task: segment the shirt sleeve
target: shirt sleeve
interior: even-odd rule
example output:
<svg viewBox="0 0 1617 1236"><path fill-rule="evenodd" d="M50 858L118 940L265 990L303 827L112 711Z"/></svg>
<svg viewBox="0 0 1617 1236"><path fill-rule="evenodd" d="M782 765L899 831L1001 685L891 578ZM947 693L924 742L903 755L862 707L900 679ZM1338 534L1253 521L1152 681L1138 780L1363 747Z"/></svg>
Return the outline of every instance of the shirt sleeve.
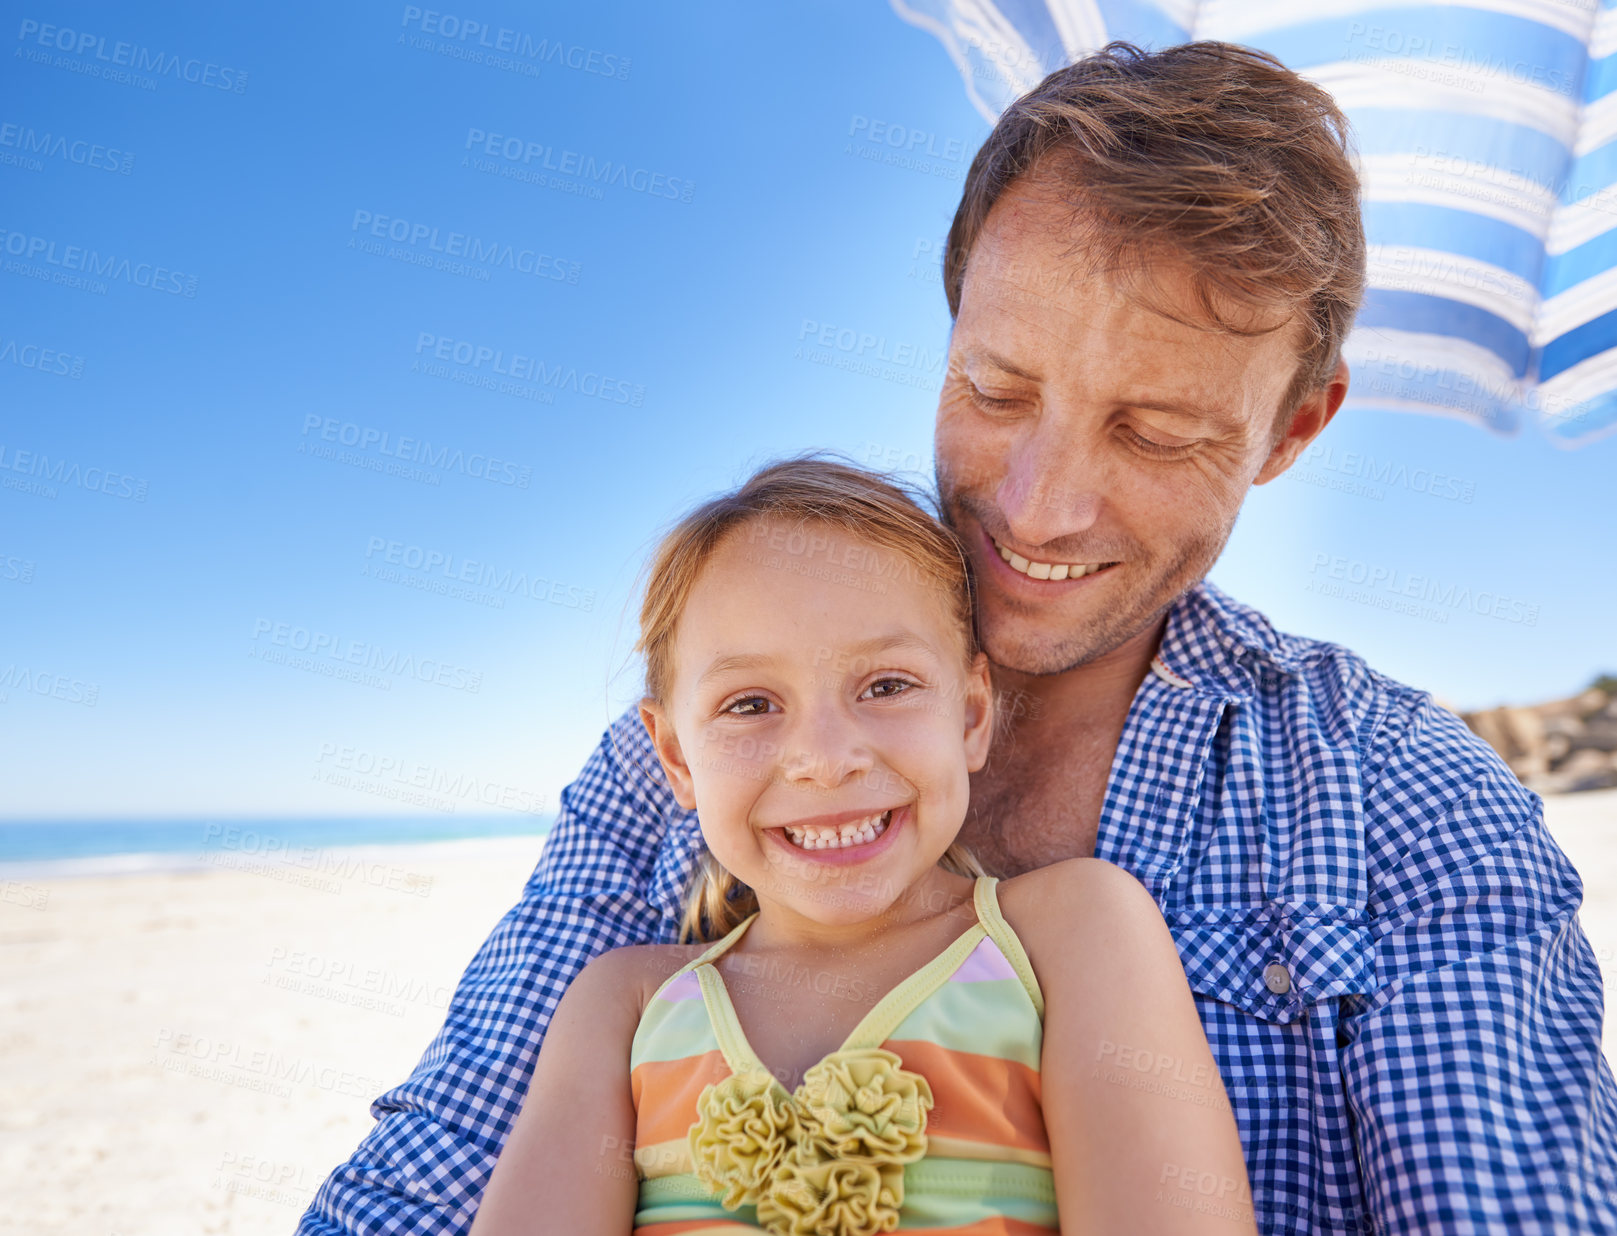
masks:
<svg viewBox="0 0 1617 1236"><path fill-rule="evenodd" d="M378 1121L351 1157L326 1179L301 1220L297 1236L465 1233L526 1092L548 1021L568 984L592 957L613 947L655 941L668 935L667 909L690 865L682 854L671 863L663 845L672 823L685 815L673 798L637 713L632 707L607 732L579 776L562 794L560 811L520 902L505 915L478 951L457 986L443 1026L407 1081L376 1098L371 1110Z"/></svg>
<svg viewBox="0 0 1617 1236"><path fill-rule="evenodd" d="M1366 797L1375 987L1344 1007L1342 1068L1363 1176L1370 1229L1377 1233L1617 1232L1617 1085L1602 1052L1602 983L1596 957L1577 920L1583 884L1544 826L1542 804L1450 714L1427 705Z"/></svg>

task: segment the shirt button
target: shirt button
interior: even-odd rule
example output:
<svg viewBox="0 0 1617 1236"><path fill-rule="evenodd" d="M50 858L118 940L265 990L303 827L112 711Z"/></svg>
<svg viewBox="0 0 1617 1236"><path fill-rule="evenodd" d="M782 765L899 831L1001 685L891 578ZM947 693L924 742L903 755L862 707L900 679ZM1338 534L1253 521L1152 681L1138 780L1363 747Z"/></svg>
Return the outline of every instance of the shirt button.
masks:
<svg viewBox="0 0 1617 1236"><path fill-rule="evenodd" d="M1291 987L1291 978L1285 966L1278 963L1272 963L1265 968L1263 973L1265 985L1273 994L1282 995L1288 993Z"/></svg>

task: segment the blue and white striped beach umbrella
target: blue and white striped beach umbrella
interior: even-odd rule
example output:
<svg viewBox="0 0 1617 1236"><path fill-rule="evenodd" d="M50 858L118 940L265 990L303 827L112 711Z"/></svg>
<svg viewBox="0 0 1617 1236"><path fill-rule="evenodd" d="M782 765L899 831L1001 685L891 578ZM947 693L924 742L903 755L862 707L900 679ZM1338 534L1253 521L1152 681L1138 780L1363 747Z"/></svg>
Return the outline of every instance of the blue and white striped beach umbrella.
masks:
<svg viewBox="0 0 1617 1236"><path fill-rule="evenodd" d="M936 35L958 65L971 102L990 120L1047 72L1116 38L1159 47L1194 39L1220 39L1266 50L1330 91L1350 118L1359 150L1369 251L1369 289L1347 355L1354 372L1350 404L1455 417L1508 434L1532 420L1557 446L1576 447L1617 431L1617 0L1475 0L1401 5L1371 0L975 0L890 0L901 18Z"/></svg>

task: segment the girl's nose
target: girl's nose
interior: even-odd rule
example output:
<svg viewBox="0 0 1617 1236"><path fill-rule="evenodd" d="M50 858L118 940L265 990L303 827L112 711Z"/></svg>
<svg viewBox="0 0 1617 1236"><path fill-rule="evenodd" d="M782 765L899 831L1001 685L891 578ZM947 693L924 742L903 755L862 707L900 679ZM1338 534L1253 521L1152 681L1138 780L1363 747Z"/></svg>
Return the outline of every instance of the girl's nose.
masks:
<svg viewBox="0 0 1617 1236"><path fill-rule="evenodd" d="M834 715L830 709L802 718L788 738L782 763L782 774L789 783L833 789L844 785L849 779L869 772L875 764L873 752L854 726L845 718Z"/></svg>

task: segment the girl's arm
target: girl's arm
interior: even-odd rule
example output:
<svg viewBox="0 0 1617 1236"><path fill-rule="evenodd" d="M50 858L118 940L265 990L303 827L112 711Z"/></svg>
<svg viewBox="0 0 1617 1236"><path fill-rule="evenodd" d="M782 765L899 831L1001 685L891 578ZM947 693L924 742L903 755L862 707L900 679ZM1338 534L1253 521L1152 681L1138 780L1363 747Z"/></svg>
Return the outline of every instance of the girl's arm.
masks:
<svg viewBox="0 0 1617 1236"><path fill-rule="evenodd" d="M1096 1236L1120 1232L1149 1236L1256 1233L1249 1184L1234 1118L1170 933L1147 889L1122 869L1100 860L1076 858L1003 882L1001 905L1028 952L1046 1002L1041 1068L1044 1115L1049 1132L1062 1236Z"/></svg>
<svg viewBox="0 0 1617 1236"><path fill-rule="evenodd" d="M472 1236L536 1236L557 1231L579 1236L629 1236L637 1207L638 1183L632 1157L635 1126L629 1071L631 1043L643 1006L650 948L623 948L599 955L581 971L559 1001L542 1046L525 1102L493 1170L471 1230Z"/></svg>

